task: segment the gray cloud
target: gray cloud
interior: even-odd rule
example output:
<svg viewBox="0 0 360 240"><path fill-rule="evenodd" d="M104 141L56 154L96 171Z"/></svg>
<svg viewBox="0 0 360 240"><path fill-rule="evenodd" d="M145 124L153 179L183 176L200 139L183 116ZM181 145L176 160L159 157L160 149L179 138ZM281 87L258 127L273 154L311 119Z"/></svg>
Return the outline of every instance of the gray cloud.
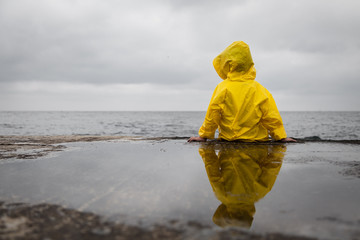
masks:
<svg viewBox="0 0 360 240"><path fill-rule="evenodd" d="M151 1L140 0L132 1L101 1L97 0L81 1L47 1L43 0L25 1L0 0L0 79L1 83L52 82L87 83L100 85L113 84L140 84L147 83L168 86L178 85L200 91L211 91L220 80L212 68L212 59L233 41L242 40L249 43L258 73L257 79L270 90L288 95L307 95L336 94L340 96L349 95L353 98L360 100L355 90L360 88L358 67L360 63L360 43L359 39L360 17L357 11L360 7L360 3L354 0L342 1L338 0L296 1L279 0L271 1L260 0L248 1L169 1L165 0Z"/></svg>
<svg viewBox="0 0 360 240"><path fill-rule="evenodd" d="M2 6L3 19L1 27L6 32L1 39L2 50L1 61L3 70L1 76L2 81L31 80L46 80L92 82L123 82L127 83L142 82L160 82L167 84L180 81L187 81L185 74L191 74L195 76L197 71L190 63L192 54L182 42L187 41L169 25L161 20L161 13L166 17L169 13L154 12L150 13L144 12L132 12L119 6L115 10L103 5L105 9L103 13L95 12L97 5L89 9L82 9L82 4L68 13L72 5L70 0L60 11L49 2L41 2L32 12L21 8L19 2L10 3L6 6Z"/></svg>

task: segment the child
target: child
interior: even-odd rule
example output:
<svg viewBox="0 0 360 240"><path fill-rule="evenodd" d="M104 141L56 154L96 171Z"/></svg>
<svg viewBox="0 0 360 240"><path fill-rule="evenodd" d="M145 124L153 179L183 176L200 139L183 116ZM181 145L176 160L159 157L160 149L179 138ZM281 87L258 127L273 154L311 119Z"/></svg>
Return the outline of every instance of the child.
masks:
<svg viewBox="0 0 360 240"><path fill-rule="evenodd" d="M216 88L211 99L206 115L205 119L199 131L199 136L189 138L188 142L197 141L206 141L206 139L213 139L216 129L219 128L219 138L228 141L238 140L243 141L269 141L269 133L273 140L285 142L296 142L291 138L287 138L280 114L279 113L274 100L270 92L257 82L255 81L256 73L250 51L249 46L245 43L241 41L236 41L229 46L218 56L214 59L213 64L215 69L220 77L224 80Z"/></svg>

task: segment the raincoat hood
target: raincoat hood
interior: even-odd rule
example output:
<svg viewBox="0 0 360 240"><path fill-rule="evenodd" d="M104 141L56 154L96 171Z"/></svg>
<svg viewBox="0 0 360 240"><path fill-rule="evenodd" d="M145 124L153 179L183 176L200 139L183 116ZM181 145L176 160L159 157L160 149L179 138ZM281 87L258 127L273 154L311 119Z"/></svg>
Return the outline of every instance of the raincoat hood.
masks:
<svg viewBox="0 0 360 240"><path fill-rule="evenodd" d="M229 46L220 54L213 60L213 64L215 69L218 74L223 80L227 79L232 80L254 80L256 76L256 72L250 51L249 46L245 42L241 41L236 41Z"/></svg>
<svg viewBox="0 0 360 240"><path fill-rule="evenodd" d="M255 207L254 205L244 206L236 206L234 209L233 206L227 206L223 204L221 204L217 209L214 214L212 219L215 224L221 227L228 227L235 226L250 229L251 226L254 218L255 211Z"/></svg>

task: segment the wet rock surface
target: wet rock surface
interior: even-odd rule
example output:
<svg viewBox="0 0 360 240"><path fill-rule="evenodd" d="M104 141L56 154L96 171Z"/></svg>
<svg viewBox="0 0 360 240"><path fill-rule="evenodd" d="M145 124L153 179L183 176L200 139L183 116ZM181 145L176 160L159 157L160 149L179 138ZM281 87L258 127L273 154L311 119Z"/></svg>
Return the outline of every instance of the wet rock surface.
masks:
<svg viewBox="0 0 360 240"><path fill-rule="evenodd" d="M198 150L206 146L213 149L215 153L224 149L231 150L251 149L259 143L239 143L212 141L202 144L197 143L191 144L186 143L185 138L155 138L147 139L113 136L0 136L0 219L0 239L317 239L359 239L360 216L358 211L360 167L358 142L335 142L323 141L316 138L300 140L300 144L263 143L258 152L264 147L271 150L283 145L287 150L278 179L270 193L256 205L256 212L252 231L234 227L219 228L213 224L211 218L219 204L212 191ZM139 223L128 221L122 214L139 219ZM43 158L49 154L62 152L51 158ZM140 221L149 222L145 227Z"/></svg>
<svg viewBox="0 0 360 240"><path fill-rule="evenodd" d="M350 162L335 162L336 166L337 165L347 167L339 172L345 176L353 176L359 178L360 178L360 161L354 161Z"/></svg>
<svg viewBox="0 0 360 240"><path fill-rule="evenodd" d="M79 142L84 142L103 141L125 139L136 139L134 138L119 136L93 136L71 135L60 135L58 136L0 136L0 159L9 159L13 158L20 159L33 159L45 156L52 152L56 152L64 150L66 147L63 145L59 145L60 143Z"/></svg>
<svg viewBox="0 0 360 240"><path fill-rule="evenodd" d="M99 216L91 213L83 212L65 208L58 205L43 204L35 205L30 205L21 203L15 204L6 204L0 201L0 239L101 239L193 239L241 239L264 240L276 239L283 240L291 239L296 240L310 240L316 238L312 238L293 236L289 236L278 233L271 233L263 235L251 233L244 230L235 229L219 230L215 230L203 225L198 222L190 222L181 226L172 226L171 222L167 225L157 225L147 228L137 226L133 226L117 222L105 221Z"/></svg>

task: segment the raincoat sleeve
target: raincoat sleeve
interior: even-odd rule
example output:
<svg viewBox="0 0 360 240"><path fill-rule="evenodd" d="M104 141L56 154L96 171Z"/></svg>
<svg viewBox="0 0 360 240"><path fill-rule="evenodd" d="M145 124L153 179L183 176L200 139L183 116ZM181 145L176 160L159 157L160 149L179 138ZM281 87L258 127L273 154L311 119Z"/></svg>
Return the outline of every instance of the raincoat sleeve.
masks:
<svg viewBox="0 0 360 240"><path fill-rule="evenodd" d="M207 111L205 119L200 129L199 130L199 136L203 138L209 139L213 139L215 134L215 132L218 127L220 121L224 103L226 93L226 89L225 89L218 85L214 91Z"/></svg>
<svg viewBox="0 0 360 240"><path fill-rule="evenodd" d="M281 117L276 105L275 101L270 93L266 90L267 99L260 105L260 108L263 114L262 119L262 123L265 128L268 129L269 133L273 140L280 140L284 138L286 138L286 134Z"/></svg>
<svg viewBox="0 0 360 240"><path fill-rule="evenodd" d="M219 169L221 169L220 165L220 161L216 153L214 148L208 148L204 147L206 148L199 148L199 153L202 158L204 162L206 171L208 175L210 182L210 183L215 182L221 181L221 174Z"/></svg>
<svg viewBox="0 0 360 240"><path fill-rule="evenodd" d="M216 153L214 148L208 148L204 147L206 148L201 148L199 149L199 153L201 156L205 165L205 167L209 180L210 183L213 189L213 190L217 196L220 196L219 200L225 198L221 196L226 196L225 186L224 179L222 176L220 159Z"/></svg>

